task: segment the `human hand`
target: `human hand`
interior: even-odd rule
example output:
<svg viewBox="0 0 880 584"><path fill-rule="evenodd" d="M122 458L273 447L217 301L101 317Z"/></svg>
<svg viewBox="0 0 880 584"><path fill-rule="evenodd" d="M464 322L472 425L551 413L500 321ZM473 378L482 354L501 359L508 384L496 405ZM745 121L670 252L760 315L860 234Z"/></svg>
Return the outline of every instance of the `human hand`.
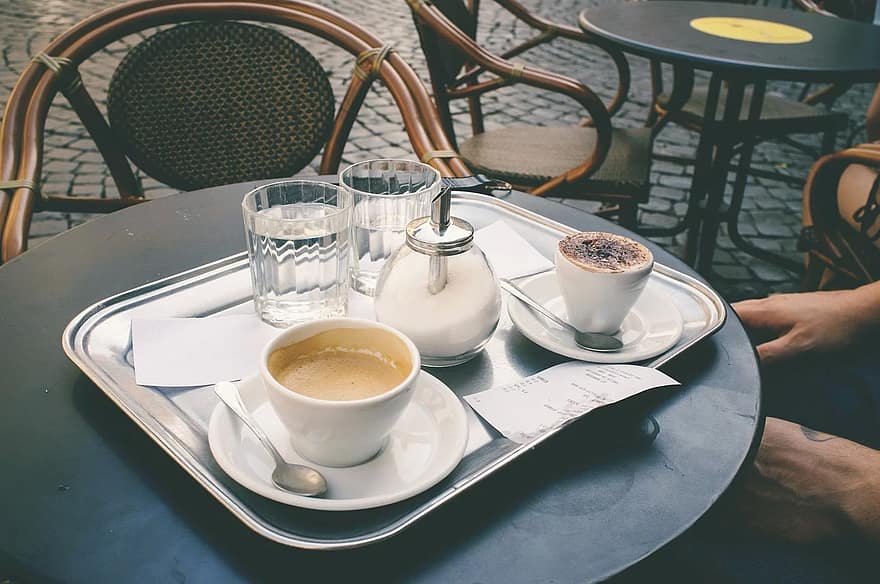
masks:
<svg viewBox="0 0 880 584"><path fill-rule="evenodd" d="M736 303L732 306L748 329L770 336L769 340L758 345L757 350L763 363L772 363L806 353L842 350L855 341L867 324L864 315L872 308L861 301L863 295L854 291L833 291L774 295L764 299L748 300Z"/></svg>
<svg viewBox="0 0 880 584"><path fill-rule="evenodd" d="M732 515L745 523L747 527L770 536L797 542L807 542L836 537L857 530L875 539L880 533L875 525L880 511L880 452L859 444L776 418L767 418L762 441L752 468L747 470L742 483L734 493Z"/></svg>

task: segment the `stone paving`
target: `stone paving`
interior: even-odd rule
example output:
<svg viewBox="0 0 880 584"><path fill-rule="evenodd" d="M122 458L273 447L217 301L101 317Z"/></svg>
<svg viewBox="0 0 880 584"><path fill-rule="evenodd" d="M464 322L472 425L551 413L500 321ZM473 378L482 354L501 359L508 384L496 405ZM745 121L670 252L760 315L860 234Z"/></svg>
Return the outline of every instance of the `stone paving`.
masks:
<svg viewBox="0 0 880 584"><path fill-rule="evenodd" d="M4 103L21 69L52 37L85 16L115 3L109 0L0 0L0 46L4 65L0 71L0 94ZM46 140L43 188L52 193L116 195L98 153L62 97L58 96L51 111ZM751 178L742 216L742 232L762 247L799 259L795 244L800 228L801 189L779 181ZM344 163L371 157L411 157L410 148L396 107L386 90L372 90L344 152ZM731 300L798 289L797 275L737 251L722 232L712 283ZM320 3L350 15L388 42L428 81L426 68L405 0L325 0ZM550 125L575 122L584 114L567 98L516 86L489 94L483 101L488 128L519 123L521 119ZM613 96L617 81L611 61L596 49L572 41L558 40L519 57L525 62L579 78L607 100ZM660 159L653 164L651 200L641 209L640 220L645 225L671 226L683 213L692 168ZM488 0L482 3L478 40L490 49L498 52L533 35L533 31ZM752 166L803 178L815 158L785 144L770 143L758 145ZM630 57L633 79L628 102L614 120L618 126L640 126L645 119L650 91L647 61ZM141 37L127 38L100 53L82 67L83 79L97 101L103 103L105 89L119 57ZM297 37L328 68L338 99L350 75L352 58L320 40ZM854 86L834 107L851 115L851 130L839 138L838 147L865 139L860 127L873 86ZM35 215L31 230L30 247L94 217L86 214L40 212ZM556 21L574 24L578 11L598 0L523 0L527 7ZM671 125L661 133L655 144L655 154L692 157L697 141L696 135ZM147 197L164 196L174 191L146 177L142 177ZM768 90L797 97L802 85L776 82ZM682 253L683 236L655 240L675 253ZM594 211L595 202L565 201L572 206ZM467 115L462 111L457 120L463 136L467 135ZM803 136L800 140L818 147L818 136ZM303 173L315 173L316 162Z"/></svg>

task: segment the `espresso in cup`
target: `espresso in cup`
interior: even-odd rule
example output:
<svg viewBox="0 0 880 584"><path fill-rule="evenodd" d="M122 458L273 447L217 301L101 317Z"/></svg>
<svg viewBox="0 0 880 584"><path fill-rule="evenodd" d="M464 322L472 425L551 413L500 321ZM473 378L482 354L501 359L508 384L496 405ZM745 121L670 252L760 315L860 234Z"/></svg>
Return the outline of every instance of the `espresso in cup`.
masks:
<svg viewBox="0 0 880 584"><path fill-rule="evenodd" d="M378 396L400 385L412 371L406 345L394 335L378 329L337 328L325 331L273 351L268 357L268 368L271 375L287 389L312 398L335 401L357 400Z"/></svg>
<svg viewBox="0 0 880 584"><path fill-rule="evenodd" d="M395 329L376 322L350 318L330 318L296 325L278 334L263 350L260 362L260 375L275 413L290 435L291 444L302 456L319 465L339 467L355 465L371 459L382 449L392 428L411 400L421 366L419 353L412 341Z"/></svg>
<svg viewBox="0 0 880 584"><path fill-rule="evenodd" d="M626 316L641 295L653 267L653 255L647 247L625 236L604 232L582 232L567 236L559 242L555 254L557 279L565 305L569 322L582 331L610 334L617 332Z"/></svg>

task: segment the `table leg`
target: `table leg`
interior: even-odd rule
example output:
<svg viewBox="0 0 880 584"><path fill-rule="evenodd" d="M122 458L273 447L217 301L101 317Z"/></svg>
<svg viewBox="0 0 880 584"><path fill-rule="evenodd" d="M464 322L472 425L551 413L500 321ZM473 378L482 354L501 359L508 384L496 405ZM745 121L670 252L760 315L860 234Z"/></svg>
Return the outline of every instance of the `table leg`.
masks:
<svg viewBox="0 0 880 584"><path fill-rule="evenodd" d="M694 265L697 259L698 245L702 219L700 206L705 197L712 170L712 162L715 145L713 129L716 117L721 83L721 78L714 74L710 81L704 113L704 130L700 135L689 196L687 211L683 224L688 226L685 253L685 261L690 265Z"/></svg>
<svg viewBox="0 0 880 584"><path fill-rule="evenodd" d="M712 142L716 145L711 169L706 187L707 194L705 206L702 210L703 218L699 233L696 269L704 275L708 275L711 269L721 219L725 188L734 147L738 136L737 132L746 82L740 78L727 81L726 103L721 121L706 122L705 130L710 132ZM713 80L719 75L713 74Z"/></svg>
<svg viewBox="0 0 880 584"><path fill-rule="evenodd" d="M747 130L740 153L733 190L730 199L730 206L727 211L727 232L734 245L748 253L760 259L783 267L796 273L801 273L804 269L800 263L758 247L745 239L739 231L739 214L742 209L742 203L745 196L746 184L755 144L755 133ZM760 119L767 85L765 81L759 81L755 83L749 110L748 122L756 122ZM834 143L834 133L828 132L823 142L823 148L832 148Z"/></svg>
<svg viewBox="0 0 880 584"><path fill-rule="evenodd" d="M730 205L727 212L728 234L735 246L754 256L798 272L802 271L802 266L797 263L758 247L743 238L738 229L738 220L744 198L749 168L756 140L754 132L746 132L739 159ZM754 85L749 111L748 122L759 121L766 88L766 81L758 81Z"/></svg>

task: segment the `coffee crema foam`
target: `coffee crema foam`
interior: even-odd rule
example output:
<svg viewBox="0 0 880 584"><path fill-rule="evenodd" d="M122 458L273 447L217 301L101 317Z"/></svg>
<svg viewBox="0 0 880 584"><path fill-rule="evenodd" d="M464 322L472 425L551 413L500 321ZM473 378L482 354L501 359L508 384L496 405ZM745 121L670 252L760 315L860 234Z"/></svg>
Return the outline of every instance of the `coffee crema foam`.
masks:
<svg viewBox="0 0 880 584"><path fill-rule="evenodd" d="M360 400L380 395L398 386L405 380L412 370L406 347L398 338L384 331L375 329L334 329L325 331L291 345L277 349L270 354L267 365L270 373L280 384L294 392L311 398L334 401Z"/></svg>
<svg viewBox="0 0 880 584"><path fill-rule="evenodd" d="M589 271L615 273L624 272L640 268L652 261L653 257L650 251L643 245L627 237L605 232L582 232L567 236L558 243L559 250L564 257L579 267Z"/></svg>

